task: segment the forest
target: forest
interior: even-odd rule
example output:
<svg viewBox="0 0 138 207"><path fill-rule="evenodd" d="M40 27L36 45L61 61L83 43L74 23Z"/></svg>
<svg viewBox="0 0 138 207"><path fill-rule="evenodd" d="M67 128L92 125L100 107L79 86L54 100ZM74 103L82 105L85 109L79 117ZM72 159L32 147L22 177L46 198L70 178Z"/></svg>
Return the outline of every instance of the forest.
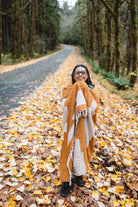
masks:
<svg viewBox="0 0 138 207"><path fill-rule="evenodd" d="M92 63L94 72L98 73L99 72L120 89L125 89L128 87L132 87L136 81L137 77L137 16L137 5L135 0L95 0L78 0L74 9L70 9L65 2L63 10L64 12L64 16L62 22L64 22L64 19L68 21L73 15L74 21L71 26L71 22L68 22L68 28L64 33L64 23L61 24L63 41L69 44L80 44L83 48L85 54ZM92 60L97 60L99 64L97 67Z"/></svg>
<svg viewBox="0 0 138 207"><path fill-rule="evenodd" d="M136 0L81 0L76 1L76 6L70 9L66 0L61 9L57 0L44 0L40 1L36 0L12 0L2 1L0 0L0 45L0 63L2 63L2 54L10 53L14 61L18 58L23 59L33 57L37 54L44 54L55 49L59 43L71 44L80 46L88 60L92 63L94 72L99 73L106 77L108 81L109 81L118 87L118 89L126 89L130 87L133 87L137 79L137 5Z"/></svg>
<svg viewBox="0 0 138 207"><path fill-rule="evenodd" d="M0 1L1 6L0 26L1 29L0 34L0 53L11 53L13 60L18 58L31 57L36 53L45 54L49 51L55 49L57 45L59 33L59 24L60 18L58 0L41 0L43 1L35 0L7 0L5 1ZM0 62L2 61L0 57Z"/></svg>

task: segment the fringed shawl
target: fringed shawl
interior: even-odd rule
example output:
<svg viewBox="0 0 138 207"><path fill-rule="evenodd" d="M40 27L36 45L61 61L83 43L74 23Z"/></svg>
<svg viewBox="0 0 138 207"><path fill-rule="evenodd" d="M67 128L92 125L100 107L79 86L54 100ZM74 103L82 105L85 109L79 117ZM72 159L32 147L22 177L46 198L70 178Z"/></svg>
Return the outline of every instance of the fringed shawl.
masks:
<svg viewBox="0 0 138 207"><path fill-rule="evenodd" d="M72 174L73 173L77 175L84 175L89 168L89 162L91 158L93 150L94 140L94 125L96 122L96 113L98 108L99 102L99 97L95 89L90 89L85 82L79 82L79 81L74 84L66 86L63 90L62 98L63 114L63 137L61 150L60 155L60 178L62 182L71 182Z"/></svg>

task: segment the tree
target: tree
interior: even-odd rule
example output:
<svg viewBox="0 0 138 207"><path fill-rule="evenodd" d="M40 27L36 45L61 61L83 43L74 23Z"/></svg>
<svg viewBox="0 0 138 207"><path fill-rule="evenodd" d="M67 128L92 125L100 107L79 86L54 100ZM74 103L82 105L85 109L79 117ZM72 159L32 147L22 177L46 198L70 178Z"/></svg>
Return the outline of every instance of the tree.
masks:
<svg viewBox="0 0 138 207"><path fill-rule="evenodd" d="M131 55L132 59L132 71L130 79L130 84L133 88L133 86L136 80L137 70L137 35L136 20L136 0L131 0L130 7L130 16L131 28L130 33L131 31L131 45L132 51L131 49L132 57Z"/></svg>
<svg viewBox="0 0 138 207"><path fill-rule="evenodd" d="M87 12L88 20L88 24L89 38L88 37L89 41L89 57L93 59L95 59L95 28L94 30L95 22L95 12L94 8L93 4L94 6L93 0L92 2L89 0L87 2Z"/></svg>
<svg viewBox="0 0 138 207"><path fill-rule="evenodd" d="M81 12L82 12L81 4L83 6L84 3L79 0L78 2L79 10L79 20L78 20L80 27L81 36L83 44L83 47L86 55L87 54L88 56L87 45L85 33L84 23L85 19ZM83 11L84 13L84 10Z"/></svg>
<svg viewBox="0 0 138 207"><path fill-rule="evenodd" d="M21 53L24 57L25 55L25 32L24 17L24 0L21 0L21 13L20 17L21 31Z"/></svg>
<svg viewBox="0 0 138 207"><path fill-rule="evenodd" d="M12 53L12 57L15 61L16 57L16 48L17 32L17 0L13 1L15 0L11 0L11 46L12 44L11 49Z"/></svg>
<svg viewBox="0 0 138 207"><path fill-rule="evenodd" d="M99 59L100 57L104 52L103 36L103 32L102 19L102 13L101 2L102 1L98 0L97 4L98 5L92 4L95 5L94 8L96 12L97 22L95 26L96 27L97 39L97 50L98 50L97 52ZM101 65L101 62L99 62L100 63ZM100 61L100 59L98 60Z"/></svg>
<svg viewBox="0 0 138 207"><path fill-rule="evenodd" d="M109 3L108 4L106 0L101 0L101 1L104 5L108 11L109 12L110 12L114 19L115 25L115 70L116 76L119 76L120 72L120 35L119 37L120 33L120 14L121 2L122 4L121 0L115 0L115 6L114 11L111 7Z"/></svg>
<svg viewBox="0 0 138 207"><path fill-rule="evenodd" d="M30 40L30 56L34 55L33 54L34 49L35 35L35 30L36 32L35 28L35 24L36 20L35 21L36 7L36 0L32 0L31 3L31 8L30 6L31 12L30 10L31 14L31 25Z"/></svg>
<svg viewBox="0 0 138 207"><path fill-rule="evenodd" d="M2 21L1 8L1 0L0 1L0 65L2 62L2 55L1 57L2 53Z"/></svg>

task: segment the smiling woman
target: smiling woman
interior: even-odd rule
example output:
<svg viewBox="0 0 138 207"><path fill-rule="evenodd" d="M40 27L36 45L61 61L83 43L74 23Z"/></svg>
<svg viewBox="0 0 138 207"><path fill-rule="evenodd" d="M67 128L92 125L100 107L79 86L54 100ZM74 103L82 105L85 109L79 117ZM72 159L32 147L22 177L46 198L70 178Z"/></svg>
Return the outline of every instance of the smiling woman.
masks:
<svg viewBox="0 0 138 207"><path fill-rule="evenodd" d="M87 73L86 72L85 68L80 66L81 67L76 68L74 75L74 78L75 82L80 81L85 81L85 83L88 77Z"/></svg>
<svg viewBox="0 0 138 207"><path fill-rule="evenodd" d="M94 126L96 123L96 115L99 105L99 100L100 102L99 96L94 87L90 78L89 72L86 66L79 64L73 69L71 77L72 77L72 84L66 86L63 90L62 96L63 116L63 133L64 131L61 150L60 157L60 178L62 185L60 192L61 197L67 197L69 193L69 189L72 184L73 179L79 187L83 187L85 183L83 179L83 175L85 175L89 168L89 162L91 158L93 150L94 142L94 137L95 133Z"/></svg>

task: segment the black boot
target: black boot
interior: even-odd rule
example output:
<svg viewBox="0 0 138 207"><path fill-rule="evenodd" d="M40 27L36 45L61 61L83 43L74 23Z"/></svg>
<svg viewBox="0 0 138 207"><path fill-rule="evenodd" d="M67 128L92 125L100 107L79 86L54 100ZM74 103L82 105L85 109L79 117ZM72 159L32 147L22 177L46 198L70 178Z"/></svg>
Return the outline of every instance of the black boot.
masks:
<svg viewBox="0 0 138 207"><path fill-rule="evenodd" d="M60 195L63 197L67 197L69 193L69 187L70 189L69 182L63 182L62 185L60 192Z"/></svg>
<svg viewBox="0 0 138 207"><path fill-rule="evenodd" d="M79 187L83 187L85 183L83 180L83 176L82 175L80 176L76 176L76 183Z"/></svg>

